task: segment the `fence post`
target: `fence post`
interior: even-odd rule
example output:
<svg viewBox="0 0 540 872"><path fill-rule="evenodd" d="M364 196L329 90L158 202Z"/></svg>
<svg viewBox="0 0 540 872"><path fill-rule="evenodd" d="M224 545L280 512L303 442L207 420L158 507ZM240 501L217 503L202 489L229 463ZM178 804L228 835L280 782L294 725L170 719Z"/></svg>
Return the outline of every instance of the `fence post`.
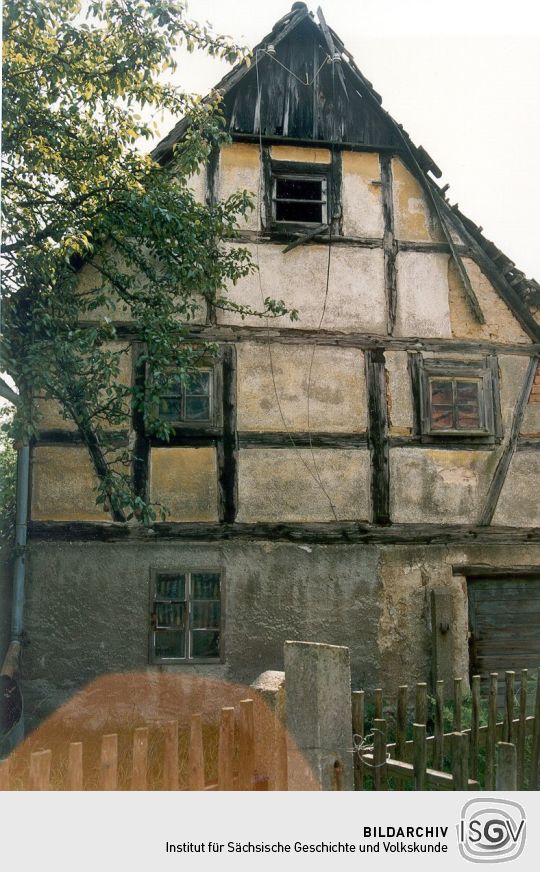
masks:
<svg viewBox="0 0 540 872"><path fill-rule="evenodd" d="M434 766L435 769L442 770L444 757L444 681L439 679L436 683L436 700L435 723L435 737Z"/></svg>
<svg viewBox="0 0 540 872"><path fill-rule="evenodd" d="M257 772L265 772L269 774L268 790L287 790L287 755L285 721L285 675L283 671L269 670L259 675L250 687L264 703L263 707L259 706L255 707L255 730L256 734L255 755L255 768Z"/></svg>
<svg viewBox="0 0 540 872"><path fill-rule="evenodd" d="M426 777L427 756L426 751L426 724L413 723L413 754L414 776L414 791L421 791L425 789Z"/></svg>
<svg viewBox="0 0 540 872"><path fill-rule="evenodd" d="M133 740L132 774L131 783L131 790L147 790L147 769L148 747L148 728L138 728L134 731Z"/></svg>
<svg viewBox="0 0 540 872"><path fill-rule="evenodd" d="M490 673L488 705L488 727L486 741L486 789L491 790L495 788L495 766L496 744L497 703L498 683L498 673Z"/></svg>
<svg viewBox="0 0 540 872"><path fill-rule="evenodd" d="M9 790L10 786L10 763L9 758L4 760L0 760L0 790L4 791Z"/></svg>
<svg viewBox="0 0 540 872"><path fill-rule="evenodd" d="M497 745L497 763L496 786L496 790L517 790L517 761L515 744L500 742Z"/></svg>
<svg viewBox="0 0 540 872"><path fill-rule="evenodd" d="M478 770L479 740L480 716L480 682L481 680L479 674L472 677L472 716L471 725L470 758L470 764L471 778L477 780Z"/></svg>
<svg viewBox="0 0 540 872"><path fill-rule="evenodd" d="M377 688L374 692L374 719L383 719L383 692L382 688Z"/></svg>
<svg viewBox="0 0 540 872"><path fill-rule="evenodd" d="M189 790L203 790L205 786L204 757L203 737L202 728L202 718L201 714L193 714L191 717L190 732L189 755Z"/></svg>
<svg viewBox="0 0 540 872"><path fill-rule="evenodd" d="M540 667L537 671L535 697L535 713L531 761L531 766L528 787L531 790L537 790L539 781L540 755Z"/></svg>
<svg viewBox="0 0 540 872"><path fill-rule="evenodd" d="M520 689L520 702L519 727L517 739L517 781L518 789L523 789L525 780L525 755L526 733L526 726L528 685L528 669L521 670Z"/></svg>
<svg viewBox="0 0 540 872"><path fill-rule="evenodd" d="M386 765L387 755L386 747L387 741L387 725L385 719L375 718L373 722L374 744L373 762L374 766L373 775L374 773L374 782L375 790L383 791L387 790L387 763Z"/></svg>
<svg viewBox="0 0 540 872"><path fill-rule="evenodd" d="M253 699L248 699L240 701L239 739L239 773L238 788L241 790L253 790L255 772L255 743L254 726L253 703Z"/></svg>
<svg viewBox="0 0 540 872"><path fill-rule="evenodd" d="M117 734L107 734L102 737L100 769L100 788L103 790L117 790L117 770L118 748L118 739Z"/></svg>
<svg viewBox="0 0 540 872"><path fill-rule="evenodd" d="M364 691L354 691L352 694L352 721L353 735L357 743L362 744L365 736L365 731L364 722L365 716L364 712L365 708L365 696ZM363 790L364 769L361 749L354 754L354 790Z"/></svg>
<svg viewBox="0 0 540 872"><path fill-rule="evenodd" d="M288 734L297 747L322 790L332 790L335 784L335 761L341 765L343 790L353 790L351 681L349 648L317 643L286 641L284 647L286 707ZM310 777L296 755L291 753L288 757L289 789L304 789Z"/></svg>
<svg viewBox="0 0 540 872"><path fill-rule="evenodd" d="M454 732L461 733L462 729L462 678L454 678L454 689L453 712L453 726Z"/></svg>
<svg viewBox="0 0 540 872"><path fill-rule="evenodd" d="M178 790L179 786L178 765L178 724L175 720L164 724L165 735L164 758L163 781L163 790Z"/></svg>
<svg viewBox="0 0 540 872"><path fill-rule="evenodd" d="M468 738L467 734L459 732L452 733L452 763L453 789L457 791L463 791L468 789Z"/></svg>
<svg viewBox="0 0 540 872"><path fill-rule="evenodd" d="M36 751L30 755L29 790L49 790L51 762L52 754L51 750Z"/></svg>
<svg viewBox="0 0 540 872"><path fill-rule="evenodd" d="M235 712L233 707L222 707L221 714L219 736L218 765L218 790L232 790L234 786L233 781L234 730Z"/></svg>
<svg viewBox="0 0 540 872"><path fill-rule="evenodd" d="M503 733L505 742L512 743L514 738L514 727L513 723L514 705L514 688L515 672L510 670L505 672L505 707L504 728Z"/></svg>
<svg viewBox="0 0 540 872"><path fill-rule="evenodd" d="M73 742L69 744L68 757L68 765L66 783L66 789L70 791L79 791L83 789L83 747L82 742Z"/></svg>
<svg viewBox="0 0 540 872"><path fill-rule="evenodd" d="M453 596L447 589L432 589L431 594L432 659L432 672L434 685L441 680L445 681L448 688L453 675L453 643L452 632L454 616L453 609Z"/></svg>

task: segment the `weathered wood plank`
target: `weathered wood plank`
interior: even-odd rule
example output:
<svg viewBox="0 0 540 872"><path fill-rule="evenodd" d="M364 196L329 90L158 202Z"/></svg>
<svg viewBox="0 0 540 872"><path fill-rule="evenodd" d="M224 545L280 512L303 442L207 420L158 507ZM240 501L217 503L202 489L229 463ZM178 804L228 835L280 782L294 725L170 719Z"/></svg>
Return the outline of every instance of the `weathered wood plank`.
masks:
<svg viewBox="0 0 540 872"><path fill-rule="evenodd" d="M414 780L414 790L420 791L425 789L427 761L426 738L426 728L425 723L413 723L413 758Z"/></svg>
<svg viewBox="0 0 540 872"><path fill-rule="evenodd" d="M536 371L537 363L535 359L531 357L520 393L515 406L508 438L494 473L479 520L479 526L488 525L492 522L516 447L522 425L525 412L529 399Z"/></svg>
<svg viewBox="0 0 540 872"><path fill-rule="evenodd" d="M390 525L390 471L388 437L388 412L387 407L385 362L384 353L379 349L369 351L365 353L369 425L368 437L371 457L371 502L374 524Z"/></svg>
<svg viewBox="0 0 540 872"><path fill-rule="evenodd" d="M205 786L204 753L202 726L202 715L197 713L192 715L190 727L189 762L189 790L203 790Z"/></svg>
<svg viewBox="0 0 540 872"><path fill-rule="evenodd" d="M35 541L71 541L132 542L164 540L222 541L232 539L269 539L273 541L313 542L354 542L360 544L396 543L403 544L485 544L490 543L507 544L540 543L540 527L523 528L509 527L479 527L464 525L420 524L393 524L387 527L375 524L350 522L304 523L237 523L233 524L185 523L157 523L148 527L140 525L135 526L119 523L34 521L29 523L29 538Z"/></svg>
<svg viewBox="0 0 540 872"><path fill-rule="evenodd" d="M0 761L0 791L6 791L10 789L10 762L9 758Z"/></svg>
<svg viewBox="0 0 540 872"><path fill-rule="evenodd" d="M455 791L466 790L468 785L468 767L469 745L469 736L461 732L454 732L452 738L452 773Z"/></svg>
<svg viewBox="0 0 540 872"><path fill-rule="evenodd" d="M218 790L222 791L227 790L233 790L234 785L233 776L234 738L235 711L233 707L222 707L219 732L218 767Z"/></svg>
<svg viewBox="0 0 540 872"><path fill-rule="evenodd" d="M517 788L517 772L516 749L514 744L503 742L497 743L497 760L496 783L496 789L500 791L515 791Z"/></svg>
<svg viewBox="0 0 540 872"><path fill-rule="evenodd" d="M496 737L497 713L498 673L492 673L490 676L488 701L488 718L486 748L486 790L494 789L495 785Z"/></svg>
<svg viewBox="0 0 540 872"><path fill-rule="evenodd" d="M385 719L379 718L375 718L373 722L374 744L374 766L373 773L375 790L382 791L387 790L387 724Z"/></svg>
<svg viewBox="0 0 540 872"><path fill-rule="evenodd" d="M28 790L49 790L50 784L50 777L52 757L52 750L45 750L34 752L30 755L30 763L28 785Z"/></svg>
<svg viewBox="0 0 540 872"><path fill-rule="evenodd" d="M393 186L391 156L381 153L379 157L381 174L381 186L384 228L384 235L383 240L385 287L387 306L387 331L391 336L394 331L397 306L397 273L396 262L398 247L395 237L393 195Z"/></svg>
<svg viewBox="0 0 540 872"><path fill-rule="evenodd" d="M528 785L529 790L534 790L538 789L540 778L540 668L538 668L536 673L535 692L535 703L534 726L531 759L531 766Z"/></svg>
<svg viewBox="0 0 540 872"><path fill-rule="evenodd" d="M118 738L117 734L107 734L102 737L100 765L100 790L117 790L118 763Z"/></svg>
<svg viewBox="0 0 540 872"><path fill-rule="evenodd" d="M73 742L69 744L68 755L68 762L65 789L71 791L79 791L83 789L83 742Z"/></svg>
<svg viewBox="0 0 540 872"><path fill-rule="evenodd" d="M436 683L435 697L436 701L434 732L435 743L434 760L434 768L441 770L443 765L444 753L444 680L440 679Z"/></svg>
<svg viewBox="0 0 540 872"><path fill-rule="evenodd" d="M132 758L131 790L147 790L148 746L148 738L149 740L148 728L142 727L135 729L133 737Z"/></svg>
<svg viewBox="0 0 540 872"><path fill-rule="evenodd" d="M472 778L476 779L478 775L479 734L480 726L480 684L481 680L479 674L472 677L472 685L471 689L472 697L472 712L470 742L470 773Z"/></svg>
<svg viewBox="0 0 540 872"><path fill-rule="evenodd" d="M254 715L254 704L252 699L240 700L239 737L239 765L238 788L241 790L253 790L255 775L255 738Z"/></svg>
<svg viewBox="0 0 540 872"><path fill-rule="evenodd" d="M364 691L353 691L352 696L352 722L353 736L354 740L357 745L364 741L365 734L365 727L364 723L365 713L365 696ZM361 753L357 751L354 755L354 790L363 790L364 770Z"/></svg>
<svg viewBox="0 0 540 872"><path fill-rule="evenodd" d="M179 784L178 759L178 724L175 720L164 724L164 749L163 772L163 790L178 790Z"/></svg>

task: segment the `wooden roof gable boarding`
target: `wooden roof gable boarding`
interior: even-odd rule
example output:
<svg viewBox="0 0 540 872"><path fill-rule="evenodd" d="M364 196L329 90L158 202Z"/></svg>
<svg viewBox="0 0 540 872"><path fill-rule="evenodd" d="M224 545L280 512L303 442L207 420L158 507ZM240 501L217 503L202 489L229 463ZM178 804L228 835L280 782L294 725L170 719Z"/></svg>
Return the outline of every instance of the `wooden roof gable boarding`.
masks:
<svg viewBox="0 0 540 872"><path fill-rule="evenodd" d="M250 57L236 65L214 88L223 95L222 107L227 129L233 138L313 142L342 145L354 148L394 153L399 156L423 187L428 202L439 221L462 282L473 317L482 324L485 319L456 245L454 231L473 254L481 268L533 341L540 341L540 326L532 316L529 306L540 303L540 285L523 274L510 259L482 235L482 229L460 212L457 206L451 206L446 196L447 186L440 188L434 180L443 174L424 147L415 145L408 134L382 106L382 99L359 69L340 37L327 25L321 9L317 10L318 23L304 2L295 2L289 12L276 22L272 30L253 50ZM153 158L164 163L171 159L175 144L182 140L188 122L183 118L153 151Z"/></svg>

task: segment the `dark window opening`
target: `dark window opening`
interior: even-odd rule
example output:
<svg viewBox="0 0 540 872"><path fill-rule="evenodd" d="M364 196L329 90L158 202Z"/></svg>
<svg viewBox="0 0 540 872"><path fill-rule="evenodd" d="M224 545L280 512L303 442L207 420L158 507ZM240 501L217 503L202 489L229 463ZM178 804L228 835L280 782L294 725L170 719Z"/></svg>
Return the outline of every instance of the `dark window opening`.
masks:
<svg viewBox="0 0 540 872"><path fill-rule="evenodd" d="M274 180L273 205L274 219L279 222L322 224L327 222L327 177L291 176L276 176Z"/></svg>

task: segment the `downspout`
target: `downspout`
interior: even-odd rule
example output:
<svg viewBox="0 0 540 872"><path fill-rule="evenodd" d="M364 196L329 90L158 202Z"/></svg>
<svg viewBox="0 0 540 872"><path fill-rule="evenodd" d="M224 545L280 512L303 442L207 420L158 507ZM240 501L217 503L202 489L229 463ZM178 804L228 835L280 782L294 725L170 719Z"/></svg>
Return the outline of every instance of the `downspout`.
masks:
<svg viewBox="0 0 540 872"><path fill-rule="evenodd" d="M14 747L24 736L24 723L22 711L22 697L16 678L20 665L24 623L25 583L25 572L29 486L30 449L28 444L24 444L18 449L17 468L16 504L15 557L13 580L10 643L0 671L0 677L3 677L2 686L4 697L2 701L7 706L7 714L11 713L13 723L7 722L9 746ZM8 706L8 695L10 702Z"/></svg>

